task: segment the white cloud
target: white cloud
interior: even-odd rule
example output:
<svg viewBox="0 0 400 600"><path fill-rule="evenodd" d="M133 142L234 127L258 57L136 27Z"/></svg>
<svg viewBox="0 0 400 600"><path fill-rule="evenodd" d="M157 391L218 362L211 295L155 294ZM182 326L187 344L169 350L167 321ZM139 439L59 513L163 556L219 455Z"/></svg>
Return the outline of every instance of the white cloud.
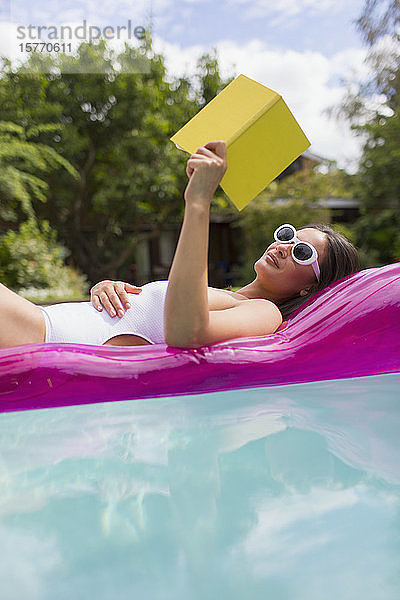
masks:
<svg viewBox="0 0 400 600"><path fill-rule="evenodd" d="M270 0L226 0L227 4L232 6L236 9L240 7L243 18L252 19L269 17L271 26L281 25L295 17L330 11L330 13L334 12L338 12L346 6L348 0L274 0L273 2Z"/></svg>
<svg viewBox="0 0 400 600"><path fill-rule="evenodd" d="M366 68L364 62L365 50L348 48L327 58L322 52L312 51L298 51L269 47L263 40L255 39L245 44L227 39L216 43L222 75L226 77L242 73L277 91L282 95L311 142L311 151L326 158L337 160L340 167L355 171L361 150L361 140L351 132L349 124L329 119L323 111L327 108L339 104L344 92L339 79L354 76L364 80L366 73ZM169 76L193 75L198 57L211 49L207 45L198 44L183 48L180 44L166 42L155 34L154 39L154 50L164 55ZM5 54L14 59L21 58L16 39L16 26L10 23L1 23L0 28L0 54ZM122 46L123 41L111 43L116 49ZM166 5L172 0L159 0L160 5ZM278 0L278 6L284 6L287 0ZM229 0L238 3L246 3L248 0ZM310 0L309 5L314 3Z"/></svg>
<svg viewBox="0 0 400 600"><path fill-rule="evenodd" d="M26 27L10 22L0 22L0 56L7 56L16 68L22 63L28 60L29 55L24 44L32 42L55 42L71 44L71 50L66 51L74 53L83 41L89 42L91 27L93 39L97 39L98 35L97 28L93 29L91 23L94 22L89 22L84 26L80 20L75 21L63 21L61 25L53 26L58 34L59 38L55 39L48 38L49 29L43 28L39 31L36 25L30 32ZM139 46L139 41L134 34L134 30L135 24L132 23L129 34L126 25L118 33L116 27L113 28L114 39L109 39L107 42L109 47L118 53L123 51L125 42L134 47ZM25 27L22 29L18 33L18 27ZM22 52L20 45L23 44ZM83 35L87 36L83 40Z"/></svg>
<svg viewBox="0 0 400 600"><path fill-rule="evenodd" d="M149 0L135 0L135 3L128 0L118 0L110 12L110 3L106 0L85 0L85 2L78 2L74 0L62 0L54 1L50 3L46 0L35 0L35 3L21 2L17 3L13 2L11 6L11 15L14 22L22 23L45 24L53 23L54 24L63 23L70 20L69 15L72 12L77 15L79 20L85 19L89 22L95 23L108 23L117 20L130 19L135 20L149 13L151 4ZM163 12L169 9L171 5L176 0L153 0L153 12Z"/></svg>
<svg viewBox="0 0 400 600"><path fill-rule="evenodd" d="M287 19L306 13L321 13L329 11L333 11L337 12L342 9L347 4L347 0L274 0L274 3L269 0L225 0L227 4L231 4L234 6L241 6L247 9L247 15L254 17L263 16L280 15Z"/></svg>
<svg viewBox="0 0 400 600"><path fill-rule="evenodd" d="M21 53L18 48L17 30L17 26L13 23L7 22L0 22L0 56L5 56L9 58L13 61L21 59Z"/></svg>
<svg viewBox="0 0 400 600"><path fill-rule="evenodd" d="M107 23L130 18L135 20L150 16L151 11L156 23L161 22L181 19L185 7L191 10L208 10L208 6L212 7L212 0L134 0L115 0L111 13L109 0L54 0L50 3L46 0L35 0L34 4L27 0L23 0L11 3L11 20L18 23L32 23L45 24L51 22L55 24L72 19L68 15L72 11L80 20L85 19L93 23ZM303 19L317 14L338 13L344 10L348 5L348 0L273 0L219 0L220 4L237 13L240 10L240 19L249 19L268 18L271 26L284 26L298 19ZM361 7L363 1L357 0Z"/></svg>
<svg viewBox="0 0 400 600"><path fill-rule="evenodd" d="M324 157L338 161L339 167L355 170L360 153L361 141L352 133L348 124L329 119L323 110L339 103L344 92L339 80L353 75L363 79L367 75L364 63L365 50L349 49L337 53L331 57L326 57L320 52L285 50L269 47L263 41L256 39L244 44L229 40L223 40L216 44L222 75L225 77L242 73L273 89L282 95L311 142L311 151ZM183 48L179 45L167 43L156 36L154 42L155 50L165 55L168 73L175 76L193 73L198 56L210 49L199 45Z"/></svg>

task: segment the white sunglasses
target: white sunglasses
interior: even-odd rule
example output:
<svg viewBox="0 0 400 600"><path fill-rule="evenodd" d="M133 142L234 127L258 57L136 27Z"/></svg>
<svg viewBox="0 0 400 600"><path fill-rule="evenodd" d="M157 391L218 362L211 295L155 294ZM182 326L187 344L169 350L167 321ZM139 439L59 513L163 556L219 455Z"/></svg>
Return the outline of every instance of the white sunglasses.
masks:
<svg viewBox="0 0 400 600"><path fill-rule="evenodd" d="M277 228L274 233L274 239L279 242L293 243L291 250L292 258L298 263L304 265L312 265L315 274L318 281L320 280L320 270L318 262L318 254L315 248L310 243L299 240L296 234L297 232L294 226L286 223Z"/></svg>

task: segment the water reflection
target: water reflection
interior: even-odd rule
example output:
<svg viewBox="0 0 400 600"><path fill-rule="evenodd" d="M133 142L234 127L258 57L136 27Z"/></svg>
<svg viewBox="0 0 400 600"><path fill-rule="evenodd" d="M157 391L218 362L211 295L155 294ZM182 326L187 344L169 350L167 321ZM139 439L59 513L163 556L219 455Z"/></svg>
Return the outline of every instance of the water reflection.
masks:
<svg viewBox="0 0 400 600"><path fill-rule="evenodd" d="M307 600L398 598L400 590L399 506L400 456L398 394L400 374L221 393L197 396L82 406L0 415L0 498L1 600L19 599L124 598L133 594L153 599L260 598Z"/></svg>

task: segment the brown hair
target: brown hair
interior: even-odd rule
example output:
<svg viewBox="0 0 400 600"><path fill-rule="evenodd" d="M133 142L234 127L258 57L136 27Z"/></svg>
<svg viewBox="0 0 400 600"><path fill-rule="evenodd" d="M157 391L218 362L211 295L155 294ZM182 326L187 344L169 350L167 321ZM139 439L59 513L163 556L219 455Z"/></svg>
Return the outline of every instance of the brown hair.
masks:
<svg viewBox="0 0 400 600"><path fill-rule="evenodd" d="M320 271L320 280L315 288L304 296L297 296L280 304L279 308L282 314L283 320L285 320L296 310L317 293L334 282L361 269L360 262L357 250L349 240L343 235L335 231L327 225L323 224L310 224L301 227L300 229L311 228L317 229L327 235L327 249L323 260L319 261Z"/></svg>

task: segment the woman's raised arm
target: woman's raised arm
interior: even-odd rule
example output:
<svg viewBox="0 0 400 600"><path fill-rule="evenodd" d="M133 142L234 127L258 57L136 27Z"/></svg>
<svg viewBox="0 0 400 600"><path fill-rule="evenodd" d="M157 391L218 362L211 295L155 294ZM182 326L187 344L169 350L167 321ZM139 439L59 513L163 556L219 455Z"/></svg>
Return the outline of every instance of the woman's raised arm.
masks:
<svg viewBox="0 0 400 600"><path fill-rule="evenodd" d="M208 293L208 262L209 216L211 200L227 168L225 141L214 141L202 146L189 158L186 169L189 181L185 191L185 213L178 243L168 278L169 282L166 296L164 312L165 320L164 330L167 344L174 346L193 347L199 344L202 333L209 323Z"/></svg>

